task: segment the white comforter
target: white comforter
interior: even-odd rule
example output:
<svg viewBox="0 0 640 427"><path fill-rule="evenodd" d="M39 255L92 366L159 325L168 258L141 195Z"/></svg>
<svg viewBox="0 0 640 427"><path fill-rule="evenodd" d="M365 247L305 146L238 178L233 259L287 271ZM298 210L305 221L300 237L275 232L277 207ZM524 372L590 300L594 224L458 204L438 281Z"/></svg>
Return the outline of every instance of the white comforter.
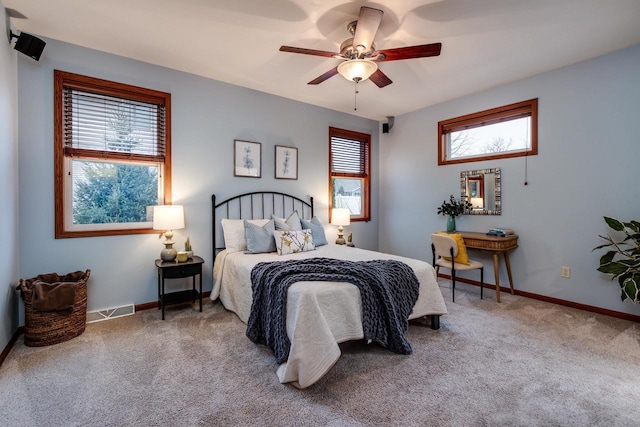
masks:
<svg viewBox="0 0 640 427"><path fill-rule="evenodd" d="M348 283L324 282L299 282L289 287L287 301L287 331L291 344L288 360L277 368L277 375L281 383L291 382L297 388L304 388L313 384L329 371L340 356L338 343L350 340L356 340L364 338L361 320L361 302L358 287ZM257 262L318 257L326 257L357 261L377 259L392 259L404 262L413 268L420 283L420 293L409 319L433 314L442 315L448 313L436 279L435 271L430 264L423 261L339 245L330 244L311 251L279 257L276 253L258 254L247 254L240 252L229 253L222 251L216 258L214 266L214 287L210 297L213 301L219 297L225 308L236 313L245 324L248 320L252 303L252 296L250 274L253 267Z"/></svg>

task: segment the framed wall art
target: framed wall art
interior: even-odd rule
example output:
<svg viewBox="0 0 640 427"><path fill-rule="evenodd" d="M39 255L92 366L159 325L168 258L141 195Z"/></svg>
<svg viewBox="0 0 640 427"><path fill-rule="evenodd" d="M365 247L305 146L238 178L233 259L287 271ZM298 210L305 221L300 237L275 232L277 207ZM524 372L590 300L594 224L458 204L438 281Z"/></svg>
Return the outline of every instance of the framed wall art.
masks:
<svg viewBox="0 0 640 427"><path fill-rule="evenodd" d="M275 179L287 179L298 180L298 149L293 147L275 145Z"/></svg>
<svg viewBox="0 0 640 427"><path fill-rule="evenodd" d="M234 176L260 178L261 176L261 143L241 140L234 140Z"/></svg>

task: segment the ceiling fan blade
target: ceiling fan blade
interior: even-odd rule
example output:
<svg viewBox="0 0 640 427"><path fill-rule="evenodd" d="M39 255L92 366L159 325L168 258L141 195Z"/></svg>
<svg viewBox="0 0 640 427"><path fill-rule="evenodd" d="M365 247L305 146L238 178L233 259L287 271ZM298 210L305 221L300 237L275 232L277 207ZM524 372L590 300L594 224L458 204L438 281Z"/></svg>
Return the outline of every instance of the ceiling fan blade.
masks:
<svg viewBox="0 0 640 427"><path fill-rule="evenodd" d="M382 88L392 83L392 80L387 76L379 69L377 71L372 74L369 78L370 80L380 88Z"/></svg>
<svg viewBox="0 0 640 427"><path fill-rule="evenodd" d="M353 46L354 50L358 51L358 46L362 46L361 51L362 52L368 51L372 45L376 34L381 22L383 14L382 10L362 6L360 11L353 40Z"/></svg>
<svg viewBox="0 0 640 427"><path fill-rule="evenodd" d="M336 66L335 68L331 69L315 79L307 83L310 85L315 85L319 84L339 73Z"/></svg>
<svg viewBox="0 0 640 427"><path fill-rule="evenodd" d="M340 56L340 54L336 52L332 52L310 49L302 48L287 46L281 46L279 51L286 52L304 54L317 56L328 57L333 57Z"/></svg>
<svg viewBox="0 0 640 427"><path fill-rule="evenodd" d="M429 44L412 46L389 49L376 51L372 56L372 60L377 62L384 61L389 61L409 59L436 56L440 55L441 49L441 43ZM379 56L376 58L376 54Z"/></svg>

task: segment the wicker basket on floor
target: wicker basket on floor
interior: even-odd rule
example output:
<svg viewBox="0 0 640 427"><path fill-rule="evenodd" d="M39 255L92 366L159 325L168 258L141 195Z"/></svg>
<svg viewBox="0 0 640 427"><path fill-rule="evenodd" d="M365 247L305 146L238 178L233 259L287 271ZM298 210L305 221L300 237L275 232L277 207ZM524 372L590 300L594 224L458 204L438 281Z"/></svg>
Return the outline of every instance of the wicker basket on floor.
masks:
<svg viewBox="0 0 640 427"><path fill-rule="evenodd" d="M21 278L19 287L25 306L25 345L34 347L51 345L66 341L80 335L84 332L86 324L87 295L86 284L90 275L90 269L85 272L80 271L61 276L55 273L42 275L26 280ZM78 284L72 309L61 311L40 311L32 307L32 295L35 281L42 281L46 283L67 282L72 281Z"/></svg>

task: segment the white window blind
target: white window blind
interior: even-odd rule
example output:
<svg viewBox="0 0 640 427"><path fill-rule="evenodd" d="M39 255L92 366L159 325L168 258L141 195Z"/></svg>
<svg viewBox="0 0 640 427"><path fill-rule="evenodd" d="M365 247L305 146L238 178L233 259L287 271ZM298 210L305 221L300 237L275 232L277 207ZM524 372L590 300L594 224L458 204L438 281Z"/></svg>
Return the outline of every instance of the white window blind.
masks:
<svg viewBox="0 0 640 427"><path fill-rule="evenodd" d="M96 157L155 162L164 162L166 151L165 106L161 105L84 91L65 86L63 93L63 133L64 155L74 157Z"/></svg>
<svg viewBox="0 0 640 427"><path fill-rule="evenodd" d="M331 174L348 174L352 176L366 177L367 173L367 167L368 163L366 145L364 141L355 140L332 136L331 139Z"/></svg>

